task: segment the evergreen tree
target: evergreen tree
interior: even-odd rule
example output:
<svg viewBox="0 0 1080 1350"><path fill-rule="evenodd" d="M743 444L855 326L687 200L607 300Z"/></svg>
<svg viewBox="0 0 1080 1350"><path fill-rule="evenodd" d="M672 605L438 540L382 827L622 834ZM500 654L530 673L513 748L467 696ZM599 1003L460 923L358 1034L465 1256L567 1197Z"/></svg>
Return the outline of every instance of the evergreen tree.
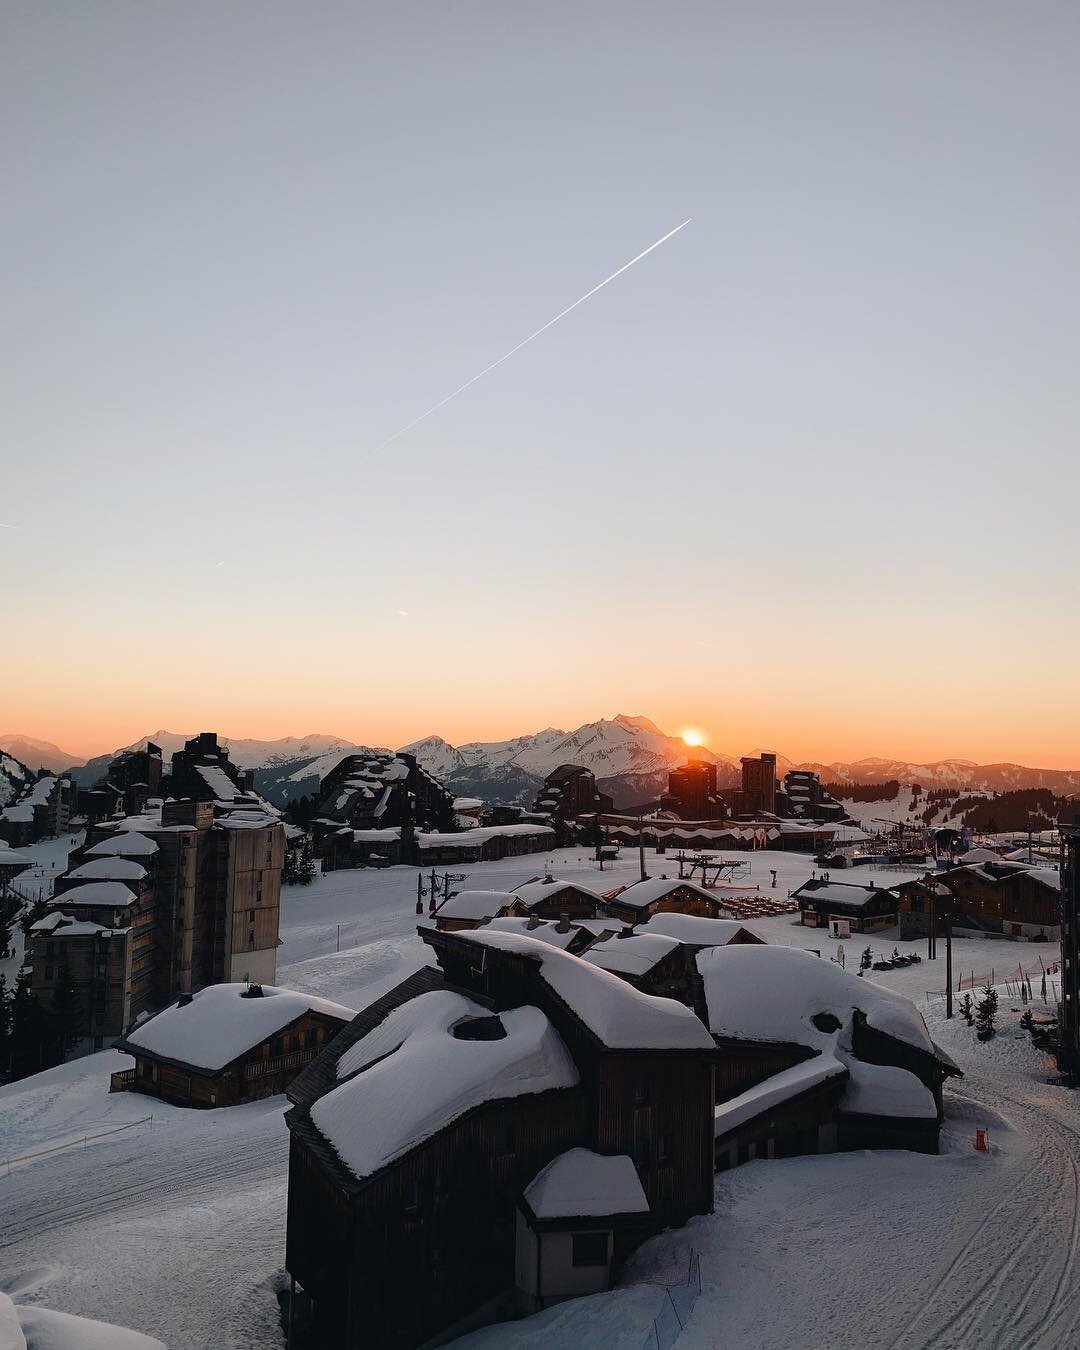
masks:
<svg viewBox="0 0 1080 1350"><path fill-rule="evenodd" d="M0 972L0 1082L4 1082L8 1075L11 1053L10 1035L11 1037L12 1006L13 996L8 987L6 975Z"/></svg>
<svg viewBox="0 0 1080 1350"><path fill-rule="evenodd" d="M998 998L995 988L988 983L982 989L983 996L976 1006L974 1025L979 1039L985 1041L989 1040L995 1035Z"/></svg>
<svg viewBox="0 0 1080 1350"><path fill-rule="evenodd" d="M975 1017L975 1012L974 1005L971 993L967 992L959 1004L959 1012L969 1026L974 1025Z"/></svg>
<svg viewBox="0 0 1080 1350"><path fill-rule="evenodd" d="M58 1062L55 1050L55 1040L47 1016L32 993L28 968L22 967L17 977L11 1004L11 1076L16 1079L35 1073Z"/></svg>
<svg viewBox="0 0 1080 1350"><path fill-rule="evenodd" d="M11 946L12 930L11 920L2 900L0 900L0 957L6 956Z"/></svg>
<svg viewBox="0 0 1080 1350"><path fill-rule="evenodd" d="M315 864L309 847L299 850L291 850L287 852L281 880L287 884L310 885L314 880L317 874Z"/></svg>
<svg viewBox="0 0 1080 1350"><path fill-rule="evenodd" d="M19 921L19 925L25 938L28 938L31 927L46 915L48 902L40 895L32 904L26 907Z"/></svg>

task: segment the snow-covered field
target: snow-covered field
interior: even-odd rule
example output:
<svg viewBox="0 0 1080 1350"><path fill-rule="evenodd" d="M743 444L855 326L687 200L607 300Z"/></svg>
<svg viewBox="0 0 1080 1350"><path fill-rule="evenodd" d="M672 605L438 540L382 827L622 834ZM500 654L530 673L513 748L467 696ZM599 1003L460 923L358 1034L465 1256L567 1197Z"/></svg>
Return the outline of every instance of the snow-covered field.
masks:
<svg viewBox="0 0 1080 1350"><path fill-rule="evenodd" d="M478 1350L604 1346L642 1350L666 1294L656 1283L684 1280L691 1248L700 1253L702 1288L678 1350L724 1346L779 1347L1059 1346L1069 1344L1080 1309L1076 1270L1080 1247L1080 1097L1052 1084L1053 1065L1017 1026L1020 1006L1002 995L1004 1031L985 1046L963 1022L943 1020L944 958L871 977L916 999L935 1036L963 1066L967 1077L950 1091L946 1152L936 1158L881 1152L753 1163L717 1178L715 1215L650 1241L630 1262L619 1290L478 1333L459 1344ZM175 1349L282 1346L272 1285L283 1264L287 1161L284 1097L220 1111L185 1111L133 1093L108 1094L108 1075L130 1061L110 1050L0 1089L0 1289L18 1291L18 1300L119 1323L155 1335ZM308 888L290 888L284 897L277 983L358 1007L430 958L415 932L416 873L412 868L332 873ZM1052 959L1057 949L1002 941L956 941L956 968L1006 977L1022 959L1038 992L1038 957ZM563 850L550 859L554 872L607 887L637 876L636 853L606 865L602 876L585 850ZM811 874L812 856L771 853L749 856L749 883L768 888L775 867L781 896ZM468 866L466 886L504 890L542 871L544 857ZM769 940L835 953L840 944L783 916L749 924ZM6 1169L2 1160L59 1144L72 1148ZM984 1156L971 1148L976 1124L989 1126L992 1151ZM672 873L672 859L648 856L651 874ZM892 951L895 933L870 939L876 955ZM846 945L849 967L867 942L853 937ZM874 879L889 885L911 874L878 871ZM83 1137L121 1125L132 1128L83 1143ZM59 846L40 851L47 877ZM844 872L844 881L868 878L862 869Z"/></svg>

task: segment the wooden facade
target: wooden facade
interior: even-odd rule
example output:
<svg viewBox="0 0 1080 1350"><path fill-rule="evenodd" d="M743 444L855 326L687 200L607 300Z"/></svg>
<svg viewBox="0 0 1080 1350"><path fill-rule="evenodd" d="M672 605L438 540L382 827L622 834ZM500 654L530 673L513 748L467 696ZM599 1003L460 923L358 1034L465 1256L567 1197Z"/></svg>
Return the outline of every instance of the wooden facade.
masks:
<svg viewBox="0 0 1080 1350"><path fill-rule="evenodd" d="M663 895L645 905L633 903L632 895L633 887L627 887L626 891L608 899L604 908L610 916L632 924L646 923L651 917L659 913L670 912L688 914L711 918L720 918L722 910L721 901L690 882L673 882L669 890Z"/></svg>
<svg viewBox="0 0 1080 1350"><path fill-rule="evenodd" d="M540 978L536 960L511 949L480 948L454 934L425 930L421 935L435 950L443 971L424 969L361 1014L289 1089L294 1108L286 1115L291 1134L287 1266L305 1295L299 1306L311 1344L404 1350L514 1313L515 1212L526 1186L545 1165L574 1145L632 1157L651 1209L635 1238L712 1210L713 1054L711 1050L619 1051L607 1048ZM529 1005L543 1009L579 1069L580 1086L491 1101L476 1106L370 1177L354 1178L313 1124L309 1109L336 1084L336 1061L399 1005L443 983L498 1011Z"/></svg>
<svg viewBox="0 0 1080 1350"><path fill-rule="evenodd" d="M807 926L832 929L835 936L846 936L850 933L869 933L896 926L899 902L897 894L889 889L821 879L813 879L805 882L792 893L792 898L799 903L802 923Z"/></svg>
<svg viewBox="0 0 1080 1350"><path fill-rule="evenodd" d="M936 908L939 935L943 930L945 915L951 909L953 930L1032 941L1058 941L1061 933L1061 901L1059 884L1038 875L1023 865L988 863L948 868L898 886L900 934L907 939L929 935L931 908ZM935 907L930 902L939 887L944 887L949 896L938 896Z"/></svg>
<svg viewBox="0 0 1080 1350"><path fill-rule="evenodd" d="M135 1057L135 1068L112 1074L111 1090L131 1090L155 1096L178 1106L210 1108L235 1105L284 1092L291 1081L312 1061L343 1027L343 1022L312 1009L216 1071L159 1055L124 1040L115 1047Z"/></svg>

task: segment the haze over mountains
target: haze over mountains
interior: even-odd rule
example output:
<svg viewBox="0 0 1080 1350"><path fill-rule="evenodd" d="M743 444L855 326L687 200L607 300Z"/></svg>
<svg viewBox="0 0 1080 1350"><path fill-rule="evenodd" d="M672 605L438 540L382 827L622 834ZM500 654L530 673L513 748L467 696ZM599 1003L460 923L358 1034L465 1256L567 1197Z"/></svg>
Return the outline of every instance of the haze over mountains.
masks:
<svg viewBox="0 0 1080 1350"><path fill-rule="evenodd" d="M733 785L739 778L739 755L688 746L680 737L665 733L646 717L621 715L582 725L569 733L555 727L503 741L466 743L456 747L435 734L403 746L460 795L531 804L535 792L548 773L560 763L573 762L590 768L619 807L653 799L666 786L668 769L694 755L717 763L720 786ZM897 780L929 787L979 788L993 790L1042 786L1064 795L1080 791L1080 770L1052 770L1007 763L980 765L962 758L917 763L874 756L852 762L808 762L797 765L778 753L779 775L794 767L813 769L826 781L860 784ZM221 737L236 764L253 770L256 788L277 804L317 791L319 781L347 753L371 748L334 735L313 734L270 740ZM30 768L72 769L77 782L88 786L100 776L112 756L102 754L83 763L49 742L14 734L0 737L0 749ZM140 748L149 739L160 745L167 759L191 734L157 730L126 748ZM0 794L17 795L12 775L0 774L10 783Z"/></svg>

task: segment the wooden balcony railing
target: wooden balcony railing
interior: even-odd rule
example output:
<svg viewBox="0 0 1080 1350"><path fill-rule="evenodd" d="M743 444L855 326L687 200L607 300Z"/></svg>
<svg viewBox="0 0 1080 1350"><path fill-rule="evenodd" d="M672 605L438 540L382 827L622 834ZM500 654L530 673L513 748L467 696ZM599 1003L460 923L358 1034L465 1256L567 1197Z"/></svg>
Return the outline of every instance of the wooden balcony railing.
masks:
<svg viewBox="0 0 1080 1350"><path fill-rule="evenodd" d="M135 1075L135 1071L133 1068L113 1072L110 1076L110 1093L115 1092L129 1090L134 1083Z"/></svg>
<svg viewBox="0 0 1080 1350"><path fill-rule="evenodd" d="M254 1061L244 1066L244 1079L251 1079L300 1067L314 1059L322 1047L313 1046L268 1059Z"/></svg>

